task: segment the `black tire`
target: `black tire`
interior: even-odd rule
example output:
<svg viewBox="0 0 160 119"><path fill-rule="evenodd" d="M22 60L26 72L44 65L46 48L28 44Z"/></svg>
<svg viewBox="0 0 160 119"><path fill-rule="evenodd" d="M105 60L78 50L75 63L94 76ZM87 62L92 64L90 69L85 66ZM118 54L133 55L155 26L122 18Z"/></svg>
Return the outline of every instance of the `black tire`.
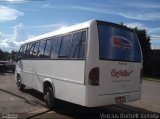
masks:
<svg viewBox="0 0 160 119"><path fill-rule="evenodd" d="M22 84L21 81L21 76L19 74L17 77L17 86L20 91L23 91L25 87L26 86Z"/></svg>
<svg viewBox="0 0 160 119"><path fill-rule="evenodd" d="M51 86L47 86L44 91L44 98L47 108L52 109L55 107L54 102L54 95L53 90Z"/></svg>

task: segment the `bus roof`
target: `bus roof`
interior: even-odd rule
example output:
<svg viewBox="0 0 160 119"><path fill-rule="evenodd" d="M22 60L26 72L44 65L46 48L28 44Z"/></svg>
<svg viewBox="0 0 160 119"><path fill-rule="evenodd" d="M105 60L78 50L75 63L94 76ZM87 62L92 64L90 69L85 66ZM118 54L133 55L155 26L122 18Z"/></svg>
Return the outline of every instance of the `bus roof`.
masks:
<svg viewBox="0 0 160 119"><path fill-rule="evenodd" d="M34 37L25 41L23 44L39 40L54 36L63 34L78 30L84 29L89 27L93 22L99 22L100 24L104 24L109 25L123 29L128 30L133 32L133 30L131 30L131 29L121 25L105 21L97 20L92 20L85 22L76 24L68 27L63 27L57 30L44 34L40 35L41 36Z"/></svg>
<svg viewBox="0 0 160 119"><path fill-rule="evenodd" d="M68 27L63 27L57 30L44 34L40 35L41 36L34 37L25 41L24 43L27 43L35 41L42 39L43 39L54 36L63 34L77 30L88 28L92 22L97 21L95 20L91 20L83 23L76 24Z"/></svg>

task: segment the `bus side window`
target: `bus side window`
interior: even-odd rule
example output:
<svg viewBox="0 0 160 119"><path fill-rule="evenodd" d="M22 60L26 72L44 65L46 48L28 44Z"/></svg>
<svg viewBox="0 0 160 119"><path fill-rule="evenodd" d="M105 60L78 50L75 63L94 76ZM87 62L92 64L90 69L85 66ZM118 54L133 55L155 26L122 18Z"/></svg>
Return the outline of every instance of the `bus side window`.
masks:
<svg viewBox="0 0 160 119"><path fill-rule="evenodd" d="M37 57L40 58L44 58L44 54L46 42L46 40L41 40L40 43L38 52Z"/></svg>
<svg viewBox="0 0 160 119"><path fill-rule="evenodd" d="M35 42L33 53L33 58L36 58L38 53L39 43L41 42L37 41L39 42Z"/></svg>
<svg viewBox="0 0 160 119"><path fill-rule="evenodd" d="M72 44L71 47L71 51L70 58L80 58L81 59L85 58L85 48L86 36L86 32L84 31L82 32L77 32L73 34Z"/></svg>
<svg viewBox="0 0 160 119"><path fill-rule="evenodd" d="M73 34L72 42L71 49L70 58L78 58L78 54L79 48L80 44L79 46L82 32L77 32Z"/></svg>
<svg viewBox="0 0 160 119"><path fill-rule="evenodd" d="M20 48L19 52L18 53L18 57L21 57L22 59L23 53L24 46L23 44Z"/></svg>
<svg viewBox="0 0 160 119"><path fill-rule="evenodd" d="M30 50L31 44L30 42L28 45L27 43L26 53L25 54L25 58L28 58Z"/></svg>
<svg viewBox="0 0 160 119"><path fill-rule="evenodd" d="M29 58L33 58L33 54L34 46L35 42L32 42L31 45L29 53L29 57L28 55Z"/></svg>
<svg viewBox="0 0 160 119"><path fill-rule="evenodd" d="M61 36L59 37L55 37L53 41L53 46L51 54L51 59L58 59L59 54L60 50L61 40L62 42L62 37Z"/></svg>
<svg viewBox="0 0 160 119"><path fill-rule="evenodd" d="M22 58L25 58L26 52L27 44L24 44L24 45L22 53Z"/></svg>
<svg viewBox="0 0 160 119"><path fill-rule="evenodd" d="M86 31L83 31L82 34L80 47L78 55L78 57L84 59L85 58L85 54L86 42Z"/></svg>
<svg viewBox="0 0 160 119"><path fill-rule="evenodd" d="M54 41L50 38L49 40L48 38L45 49L44 58L50 58L51 51L53 42Z"/></svg>
<svg viewBox="0 0 160 119"><path fill-rule="evenodd" d="M71 41L71 34L69 35L63 36L62 42L61 45L60 53L59 58L69 58L70 45Z"/></svg>

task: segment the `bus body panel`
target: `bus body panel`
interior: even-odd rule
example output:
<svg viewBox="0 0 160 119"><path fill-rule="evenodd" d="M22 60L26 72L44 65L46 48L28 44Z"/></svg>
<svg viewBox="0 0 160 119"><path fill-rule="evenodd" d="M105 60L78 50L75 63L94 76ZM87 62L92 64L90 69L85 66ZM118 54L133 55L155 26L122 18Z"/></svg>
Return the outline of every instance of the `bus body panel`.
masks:
<svg viewBox="0 0 160 119"><path fill-rule="evenodd" d="M141 64L139 63L129 62L105 61L100 61L100 85L99 85L101 90L100 93L100 95L110 94L127 93L132 92L136 92L140 91L140 78Z"/></svg>
<svg viewBox="0 0 160 119"><path fill-rule="evenodd" d="M118 97L125 97L125 102L128 102L138 100L141 98L141 87L140 78L142 66L142 61L138 62L121 61L111 60L106 60L100 59L99 49L100 49L99 37L97 24L93 21L90 27L89 33L88 49L86 61L85 82L87 82L86 85L86 100L86 106L91 107L102 106L107 105L116 104L115 99ZM99 70L99 85L95 86L88 84L89 80L89 75L90 71L94 68L98 68ZM111 29L113 34L115 32ZM138 46L139 48L139 43Z"/></svg>
<svg viewBox="0 0 160 119"><path fill-rule="evenodd" d="M60 60L62 61L56 60L22 60L23 68L22 72L38 75L46 77L53 77L58 79L61 80L72 82L83 84L84 84L84 65L85 61L81 60L71 60L73 61L67 60Z"/></svg>
<svg viewBox="0 0 160 119"><path fill-rule="evenodd" d="M85 85L79 84L68 82L66 82L58 80L53 79L53 83L55 87L55 96L58 100L59 99L69 102L80 105L85 106L85 89L86 89Z"/></svg>
<svg viewBox="0 0 160 119"><path fill-rule="evenodd" d="M126 102L124 103L140 100L141 98L141 92L137 92L125 93L120 94L106 95L96 95L91 92L95 91L91 88L90 89L89 87L90 91L88 89L88 94L86 98L84 99L86 99L85 104L86 107L97 107L111 105L117 104L116 102L115 101L116 98L118 97L122 97L122 96L126 97ZM122 103L118 103L119 104L123 104ZM98 90L97 88L96 91Z"/></svg>
<svg viewBox="0 0 160 119"><path fill-rule="evenodd" d="M89 30L88 31L88 39L91 39L87 41L87 50L85 70L85 83L87 87L88 84L88 78L90 70L95 67L99 67L99 43L97 29L97 24L94 20L90 26Z"/></svg>
<svg viewBox="0 0 160 119"><path fill-rule="evenodd" d="M60 60L62 61L56 60L21 60L18 65L23 64L23 69L21 65L21 71L22 83L28 86L41 92L43 92L43 83L46 79L50 79L53 88L54 87L55 89L55 97L59 99L74 103L81 105L83 105L85 104L84 99L85 94L84 75L84 67L85 61L81 60Z"/></svg>

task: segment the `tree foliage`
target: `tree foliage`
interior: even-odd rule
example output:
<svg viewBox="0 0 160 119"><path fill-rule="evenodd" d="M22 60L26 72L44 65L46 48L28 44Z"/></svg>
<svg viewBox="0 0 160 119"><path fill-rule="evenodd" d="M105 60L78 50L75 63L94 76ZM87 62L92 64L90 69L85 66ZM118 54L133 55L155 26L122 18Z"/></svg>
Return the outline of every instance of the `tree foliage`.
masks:
<svg viewBox="0 0 160 119"><path fill-rule="evenodd" d="M150 64L151 66L150 62L151 56L151 45L150 40L151 40L149 36L148 37L147 33L145 29L138 29L136 26L133 30L135 31L139 39L139 43L140 42L143 55L143 62L144 76L148 76L149 73L150 75L150 69L149 71L150 68Z"/></svg>
<svg viewBox="0 0 160 119"><path fill-rule="evenodd" d="M16 53L17 52L13 51L10 53L6 51L5 52L0 49L0 61L13 60L14 62L16 55Z"/></svg>
<svg viewBox="0 0 160 119"><path fill-rule="evenodd" d="M150 40L151 40L149 36L148 37L147 33L145 29L138 29L136 26L133 30L135 31L139 39L141 46L144 58L147 56L148 56L148 55L151 51L151 45Z"/></svg>

